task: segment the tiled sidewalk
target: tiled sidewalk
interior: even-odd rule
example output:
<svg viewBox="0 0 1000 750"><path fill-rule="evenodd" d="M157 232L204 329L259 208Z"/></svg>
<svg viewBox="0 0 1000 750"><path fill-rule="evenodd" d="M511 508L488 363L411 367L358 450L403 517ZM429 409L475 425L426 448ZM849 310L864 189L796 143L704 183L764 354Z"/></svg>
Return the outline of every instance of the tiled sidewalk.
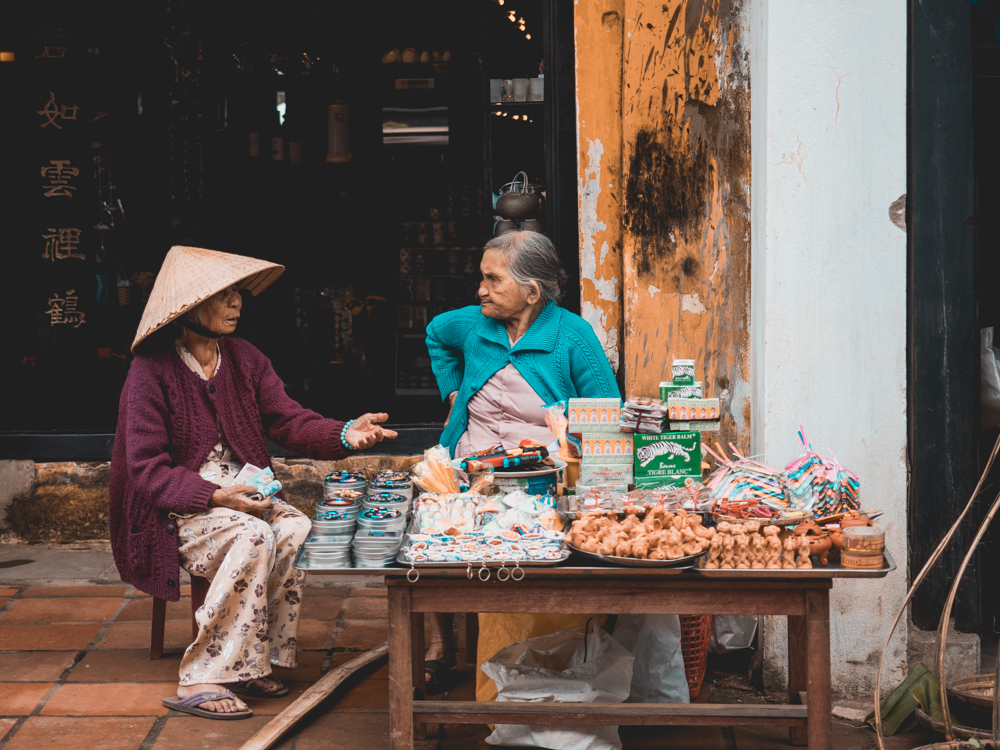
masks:
<svg viewBox="0 0 1000 750"><path fill-rule="evenodd" d="M175 693L180 656L190 640L190 600L186 586L181 601L168 604L164 657L149 661L151 598L127 586L0 587L0 749L21 750L58 746L62 750L132 750L153 748L187 750L237 748L313 683L323 672L352 658L352 652L367 650L385 639L387 630L384 588L306 589L299 635L299 668L274 671L290 688L290 695L281 699L247 699L256 716L236 722L209 721L166 710L160 699ZM289 749L386 746L388 685L384 663L338 691L327 711L280 746Z"/></svg>
<svg viewBox="0 0 1000 750"><path fill-rule="evenodd" d="M150 662L148 653L152 599L124 585L0 587L0 750L32 750L55 747L62 750L228 750L238 748L326 671L385 640L387 631L384 588L306 588L303 598L298 669L274 671L290 688L290 695L281 699L247 699L256 716L241 721L211 721L166 710L160 699L175 692L180 657L190 638L190 602L186 586L181 601L168 604L164 657ZM377 750L388 747L388 674L383 660L343 685L278 746L283 750ZM694 748L701 750L783 750L789 747L787 729L622 727L623 749ZM418 750L485 749L486 726L430 727L429 739L416 742ZM868 750L876 746L871 731L834 721L834 747L840 750ZM474 700L474 674L463 668L445 699ZM886 746L895 750L907 750L933 741L917 733L891 739ZM464 627L459 627L459 664L465 664ZM712 702L715 689L708 681L698 701ZM761 697L748 694L739 697L757 703ZM733 700L733 696L716 694L715 700Z"/></svg>

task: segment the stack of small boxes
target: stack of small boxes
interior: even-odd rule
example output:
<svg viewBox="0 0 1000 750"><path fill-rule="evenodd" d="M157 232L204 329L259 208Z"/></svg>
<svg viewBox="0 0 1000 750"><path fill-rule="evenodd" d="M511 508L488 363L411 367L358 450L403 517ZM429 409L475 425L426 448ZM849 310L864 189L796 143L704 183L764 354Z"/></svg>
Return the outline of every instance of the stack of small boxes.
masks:
<svg viewBox="0 0 1000 750"><path fill-rule="evenodd" d="M702 382L695 380L695 360L674 360L672 367L672 383L660 382L660 398L667 402L668 418L671 431L716 432L720 430L720 411L719 398L704 398Z"/></svg>
<svg viewBox="0 0 1000 750"><path fill-rule="evenodd" d="M568 432L581 434L582 450L578 488L595 488L626 493L633 480L633 443L630 435L621 433L620 423L621 403L620 399L585 399L575 398L569 400L568 413Z"/></svg>

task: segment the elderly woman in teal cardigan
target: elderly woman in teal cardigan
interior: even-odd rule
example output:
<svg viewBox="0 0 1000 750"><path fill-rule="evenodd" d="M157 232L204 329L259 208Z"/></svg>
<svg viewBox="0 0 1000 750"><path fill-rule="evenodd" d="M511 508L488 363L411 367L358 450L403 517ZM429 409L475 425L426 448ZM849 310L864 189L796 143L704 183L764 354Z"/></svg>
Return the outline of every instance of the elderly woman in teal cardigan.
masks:
<svg viewBox="0 0 1000 750"><path fill-rule="evenodd" d="M442 398L452 404L440 441L457 457L501 444L509 449L527 437L549 445L554 439L546 424L543 405L575 397L592 398L620 397L610 364L589 322L558 306L566 276L550 239L535 232L511 232L491 240L486 246L481 265L483 280L479 289L480 305L454 310L435 317L427 328L427 345ZM583 623L586 615L502 615L481 615L478 657L481 663L508 644ZM436 615L432 620L425 669L428 685L438 684L455 660L449 615ZM496 695L494 683L477 670L477 699L492 700Z"/></svg>

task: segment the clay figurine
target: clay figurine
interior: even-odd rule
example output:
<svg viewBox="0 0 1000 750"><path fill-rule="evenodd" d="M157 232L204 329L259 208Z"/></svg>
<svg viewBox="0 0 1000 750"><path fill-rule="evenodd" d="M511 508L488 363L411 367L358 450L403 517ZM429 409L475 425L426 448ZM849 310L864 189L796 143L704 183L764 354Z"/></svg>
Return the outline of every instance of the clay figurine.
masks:
<svg viewBox="0 0 1000 750"><path fill-rule="evenodd" d="M791 570L796 569L796 555L800 546L800 542L799 538L793 535L788 537L785 541L784 546L784 553L781 568Z"/></svg>
<svg viewBox="0 0 1000 750"><path fill-rule="evenodd" d="M796 567L799 569L810 569L813 567L810 557L811 545L808 537L804 538L800 538L798 557L796 561ZM828 545L827 550L828 552L829 540L824 538ZM827 563L823 562L824 566Z"/></svg>
<svg viewBox="0 0 1000 750"><path fill-rule="evenodd" d="M781 530L778 526L769 525L764 528L766 555L765 568L770 569L777 569L781 568L781 559L782 545L779 537Z"/></svg>
<svg viewBox="0 0 1000 750"><path fill-rule="evenodd" d="M752 536L750 557L751 569L765 569L765 557L764 538L758 533L754 533Z"/></svg>
<svg viewBox="0 0 1000 750"><path fill-rule="evenodd" d="M709 549L709 557L704 566L707 569L718 569L722 550L722 543L723 535L716 534L711 541Z"/></svg>
<svg viewBox="0 0 1000 750"><path fill-rule="evenodd" d="M741 533L734 536L734 542L736 549L736 553L734 557L734 561L737 569L749 569L748 553L749 549L748 539L745 534Z"/></svg>
<svg viewBox="0 0 1000 750"><path fill-rule="evenodd" d="M735 567L733 560L734 556L734 543L733 536L729 534L726 534L723 540L723 550L722 561L720 565L720 569L734 569Z"/></svg>

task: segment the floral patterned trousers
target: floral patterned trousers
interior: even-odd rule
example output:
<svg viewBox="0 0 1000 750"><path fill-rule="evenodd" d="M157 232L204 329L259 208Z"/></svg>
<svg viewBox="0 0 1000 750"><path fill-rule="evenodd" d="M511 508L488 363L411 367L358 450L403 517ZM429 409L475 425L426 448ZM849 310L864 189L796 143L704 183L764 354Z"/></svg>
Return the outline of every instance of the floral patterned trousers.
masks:
<svg viewBox="0 0 1000 750"><path fill-rule="evenodd" d="M180 665L180 684L185 686L202 683L219 684L260 678L270 674L272 665L290 668L296 667L296 640L302 583L306 574L293 567L294 558L310 533L310 520L293 507L274 498L272 507L262 513L263 520L228 508L212 508L205 512L178 518L181 566L192 575L211 578L205 603L194 615L199 628L197 639L186 650Z"/></svg>

